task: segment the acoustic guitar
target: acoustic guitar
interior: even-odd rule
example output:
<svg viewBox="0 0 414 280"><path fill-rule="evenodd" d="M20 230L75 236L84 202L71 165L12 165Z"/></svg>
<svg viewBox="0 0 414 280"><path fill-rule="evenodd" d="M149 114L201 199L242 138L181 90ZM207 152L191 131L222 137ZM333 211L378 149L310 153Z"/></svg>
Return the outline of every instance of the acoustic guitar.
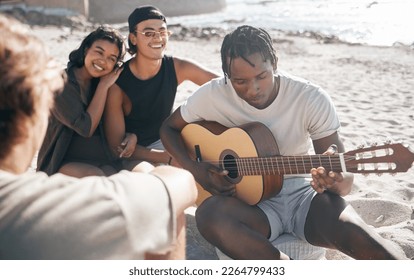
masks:
<svg viewBox="0 0 414 280"><path fill-rule="evenodd" d="M330 155L279 156L279 150L276 142L271 132L264 124L257 122L248 123L241 126L229 128L215 122L202 121L186 125L181 133L189 155L193 160L209 162L228 171L227 180L236 186L236 197L249 204L254 205L279 193L282 187L284 174L309 174L311 169L321 166L330 171L360 173L365 174L374 173L378 174L404 172L411 168L414 158L414 154L406 147L400 143L394 144L386 144L368 147L362 147L352 151ZM198 184L199 195L196 204L200 205L211 194Z"/></svg>

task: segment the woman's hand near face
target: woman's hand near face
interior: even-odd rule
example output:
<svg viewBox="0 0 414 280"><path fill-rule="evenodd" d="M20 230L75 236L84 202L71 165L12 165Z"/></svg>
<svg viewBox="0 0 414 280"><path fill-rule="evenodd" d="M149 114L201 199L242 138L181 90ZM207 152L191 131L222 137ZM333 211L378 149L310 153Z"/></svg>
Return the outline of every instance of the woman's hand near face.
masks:
<svg viewBox="0 0 414 280"><path fill-rule="evenodd" d="M114 70L107 74L101 77L100 80L99 85L104 87L107 89L114 84L120 75L120 74L123 70L123 67L119 67L115 66Z"/></svg>

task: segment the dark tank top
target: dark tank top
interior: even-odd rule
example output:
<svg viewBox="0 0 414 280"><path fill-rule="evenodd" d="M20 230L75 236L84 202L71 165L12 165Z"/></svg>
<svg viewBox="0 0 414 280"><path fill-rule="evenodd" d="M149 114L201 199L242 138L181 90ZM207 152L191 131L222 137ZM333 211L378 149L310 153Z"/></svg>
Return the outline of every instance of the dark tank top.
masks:
<svg viewBox="0 0 414 280"><path fill-rule="evenodd" d="M121 74L116 83L125 93L129 98L132 104L132 109L128 116L125 116L125 124L126 132L131 132L137 135L139 145L146 146L160 139L159 130L164 120L171 114L173 107L178 84L172 56L163 56L162 63L160 70L153 78L146 80L141 80L135 77L131 71L129 65L130 60L125 63L124 69Z"/></svg>

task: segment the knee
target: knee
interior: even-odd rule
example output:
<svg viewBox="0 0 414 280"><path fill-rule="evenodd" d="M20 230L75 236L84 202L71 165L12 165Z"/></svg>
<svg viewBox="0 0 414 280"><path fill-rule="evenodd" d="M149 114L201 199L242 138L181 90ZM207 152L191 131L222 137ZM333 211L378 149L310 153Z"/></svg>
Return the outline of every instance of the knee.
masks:
<svg viewBox="0 0 414 280"><path fill-rule="evenodd" d="M307 216L304 229L306 238L312 245L324 245L329 244L330 247L338 248L338 246L343 246L343 244L348 244L357 237L354 233L366 233L373 230L365 223L353 208L341 198L333 195L323 196L315 197Z"/></svg>
<svg viewBox="0 0 414 280"><path fill-rule="evenodd" d="M89 165L73 163L69 163L61 167L58 171L60 173L70 176L78 178L86 177L91 176L106 176L105 172L101 169L97 167Z"/></svg>
<svg viewBox="0 0 414 280"><path fill-rule="evenodd" d="M341 217L347 205L347 203L339 196L328 193L317 194L313 199L309 208L304 227L304 231L307 241L314 245L320 245L321 240L330 240L329 236L337 235L338 231L338 227L342 226Z"/></svg>
<svg viewBox="0 0 414 280"><path fill-rule="evenodd" d="M101 169L97 167L92 167L86 168L82 171L84 172L83 177L92 176L106 176L105 172Z"/></svg>
<svg viewBox="0 0 414 280"><path fill-rule="evenodd" d="M341 215L348 206L349 204L341 197L335 194L326 192L322 194L317 194L312 200L308 213L308 219L315 218L316 223L320 222L324 223L327 221L334 221L338 220Z"/></svg>
<svg viewBox="0 0 414 280"><path fill-rule="evenodd" d="M220 219L224 216L219 213L225 213L223 209L222 209L225 204L223 197L219 196L212 196L207 199L200 205L197 208L195 215L197 227L200 232L203 235L209 232L214 231L215 227L220 227Z"/></svg>
<svg viewBox="0 0 414 280"><path fill-rule="evenodd" d="M214 196L212 196L199 205L196 210L195 216L197 224L201 224L210 223L210 222L213 218L215 211L214 212L215 204L215 200L216 200Z"/></svg>

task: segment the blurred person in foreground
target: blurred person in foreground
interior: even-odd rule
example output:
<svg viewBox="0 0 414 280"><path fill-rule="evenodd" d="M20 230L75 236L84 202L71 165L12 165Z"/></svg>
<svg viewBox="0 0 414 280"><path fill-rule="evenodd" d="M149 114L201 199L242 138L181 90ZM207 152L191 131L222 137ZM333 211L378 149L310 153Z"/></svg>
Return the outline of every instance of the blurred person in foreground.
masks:
<svg viewBox="0 0 414 280"><path fill-rule="evenodd" d="M193 178L189 172L169 166L154 167L147 163L142 163L136 172L122 171L117 174L107 177L92 176L79 179L58 173L49 177L46 173L28 171L29 166L44 137L48 123L49 114L55 95L60 93L64 84L64 79L56 64L48 54L44 44L30 32L26 26L14 19L0 15L0 108L0 259L185 259L185 222L184 209L193 204L196 196L196 190Z"/></svg>

